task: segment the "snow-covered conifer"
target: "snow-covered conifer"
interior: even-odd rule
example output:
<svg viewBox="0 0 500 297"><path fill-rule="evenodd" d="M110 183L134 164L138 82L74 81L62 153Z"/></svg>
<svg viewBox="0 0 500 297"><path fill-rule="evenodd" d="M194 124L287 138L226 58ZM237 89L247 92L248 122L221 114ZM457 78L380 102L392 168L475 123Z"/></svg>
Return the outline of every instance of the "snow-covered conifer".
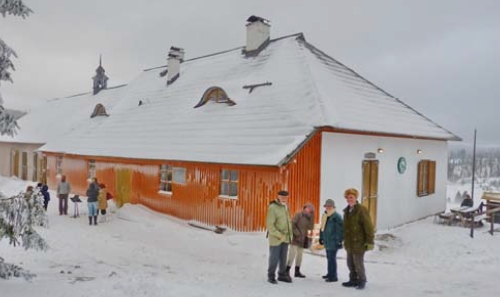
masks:
<svg viewBox="0 0 500 297"><path fill-rule="evenodd" d="M8 81L12 82L11 71L15 70L11 57L17 57L16 53L0 38L0 81ZM0 0L0 13L4 18L7 15L20 16L23 18L27 17L33 11L24 4L22 0ZM0 93L0 134L14 135L18 127L16 122L13 116L8 114L3 107L3 100Z"/></svg>
<svg viewBox="0 0 500 297"><path fill-rule="evenodd" d="M38 189L38 190L22 192L14 196L9 198L0 193L0 239L7 238L10 244L17 246L21 246L27 249L46 250L48 247L46 241L40 236L34 227L47 227L48 221L43 205L43 196ZM0 257L0 277L7 278L10 276L20 276L29 277L31 274L14 265L6 263Z"/></svg>

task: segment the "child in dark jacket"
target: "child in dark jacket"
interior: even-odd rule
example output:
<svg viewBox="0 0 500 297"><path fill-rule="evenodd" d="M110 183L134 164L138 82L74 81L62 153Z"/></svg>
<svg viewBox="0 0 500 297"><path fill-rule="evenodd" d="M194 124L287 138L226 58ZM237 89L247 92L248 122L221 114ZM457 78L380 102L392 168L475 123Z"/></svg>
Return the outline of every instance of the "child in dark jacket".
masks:
<svg viewBox="0 0 500 297"><path fill-rule="evenodd" d="M48 205L48 204L50 200L50 193L48 191L48 187L47 185L43 185L41 188L41 192L44 198L44 208L46 212Z"/></svg>

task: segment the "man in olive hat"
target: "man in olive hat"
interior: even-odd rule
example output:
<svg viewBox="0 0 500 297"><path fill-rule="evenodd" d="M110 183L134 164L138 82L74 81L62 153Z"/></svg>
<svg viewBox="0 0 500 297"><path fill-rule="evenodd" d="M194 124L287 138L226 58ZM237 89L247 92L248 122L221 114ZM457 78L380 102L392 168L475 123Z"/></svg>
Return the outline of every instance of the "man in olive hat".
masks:
<svg viewBox="0 0 500 297"><path fill-rule="evenodd" d="M292 239L292 227L288 207L287 205L289 193L283 190L278 192L278 197L269 204L266 221L269 241L269 253L268 278L268 282L272 284L277 284L275 276L276 270L279 264L278 275L278 280L284 282L291 283L292 281L286 270L288 247Z"/></svg>

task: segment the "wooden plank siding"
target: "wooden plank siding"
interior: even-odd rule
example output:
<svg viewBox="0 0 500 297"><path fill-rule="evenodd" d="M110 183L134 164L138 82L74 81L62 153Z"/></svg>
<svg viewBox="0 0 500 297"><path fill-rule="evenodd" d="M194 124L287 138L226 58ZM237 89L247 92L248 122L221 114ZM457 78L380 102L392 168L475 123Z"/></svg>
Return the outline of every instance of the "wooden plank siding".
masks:
<svg viewBox="0 0 500 297"><path fill-rule="evenodd" d="M291 215L302 208L305 203L310 202L319 210L321 133L317 133L299 150L290 163L282 167L274 166L256 166L173 161L146 160L105 157L92 157L63 154L62 172L71 184L73 193L84 195L88 184L88 160L95 160L95 170L98 181L104 183L118 201L121 201L120 193L124 196L123 189L117 189L118 173L121 181L130 172L130 186L126 188L130 203L143 205L153 210L187 220L192 220L211 225L225 225L236 231L264 231L266 227L265 219L269 202L274 199L279 190L286 189L290 192L290 205ZM160 164L168 164L172 166L186 168L186 184L172 183L172 193L160 192ZM220 196L221 169L238 170L238 199L233 199ZM47 153L47 169L49 186L54 189L57 185L56 171L56 158L59 154ZM319 216L317 211L316 222Z"/></svg>

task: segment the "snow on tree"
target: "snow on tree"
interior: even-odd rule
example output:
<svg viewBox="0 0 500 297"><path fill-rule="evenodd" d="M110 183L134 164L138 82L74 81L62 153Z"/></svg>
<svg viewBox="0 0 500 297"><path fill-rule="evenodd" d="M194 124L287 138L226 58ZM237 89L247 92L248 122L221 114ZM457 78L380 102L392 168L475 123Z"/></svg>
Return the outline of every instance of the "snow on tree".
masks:
<svg viewBox="0 0 500 297"><path fill-rule="evenodd" d="M22 192L15 196L8 198L0 192L0 240L6 237L13 246L21 246L26 249L45 250L49 247L45 241L34 228L40 226L45 228L48 224L48 219L43 206L44 199L39 189L33 190L28 188L26 192ZM0 256L0 278L8 278L11 276L23 276L28 279L34 275L17 266L11 264L5 263Z"/></svg>
<svg viewBox="0 0 500 297"><path fill-rule="evenodd" d="M8 81L12 82L11 71L15 70L11 57L17 57L15 51L11 48L0 38L0 81ZM33 11L23 3L22 0L0 0L0 13L4 18L7 15L20 16L26 18ZM5 134L13 136L17 130L18 126L13 116L7 113L3 107L3 100L0 93L0 134Z"/></svg>

